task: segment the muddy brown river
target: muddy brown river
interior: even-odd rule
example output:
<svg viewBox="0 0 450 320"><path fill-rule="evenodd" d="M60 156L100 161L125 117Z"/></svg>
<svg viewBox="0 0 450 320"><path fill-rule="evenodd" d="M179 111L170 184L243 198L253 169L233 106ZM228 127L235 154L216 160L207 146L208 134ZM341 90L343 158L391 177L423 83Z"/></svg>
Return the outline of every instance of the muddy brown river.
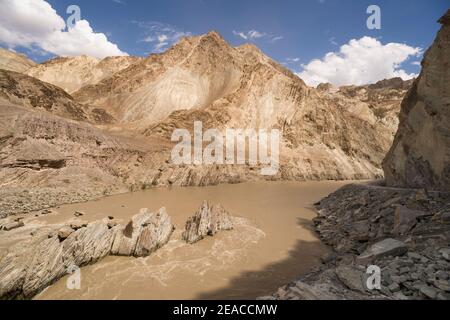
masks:
<svg viewBox="0 0 450 320"><path fill-rule="evenodd" d="M259 182L233 185L162 189L155 189L109 197L86 203L63 206L57 209L59 213L39 218L37 222L58 223L72 218L75 211L84 211L83 220L95 221L111 215L124 224L143 207L155 210L165 206L177 228L168 244L147 258L116 257L110 256L95 264L81 269L81 289L69 290L66 285L67 277L61 279L38 295L35 299L251 299L272 293L319 263L319 259L328 249L318 241L312 229L312 219L315 215L311 205L323 197L350 182ZM225 231L189 246L180 239L186 219L195 213L203 200L221 204L234 216L235 230Z"/></svg>

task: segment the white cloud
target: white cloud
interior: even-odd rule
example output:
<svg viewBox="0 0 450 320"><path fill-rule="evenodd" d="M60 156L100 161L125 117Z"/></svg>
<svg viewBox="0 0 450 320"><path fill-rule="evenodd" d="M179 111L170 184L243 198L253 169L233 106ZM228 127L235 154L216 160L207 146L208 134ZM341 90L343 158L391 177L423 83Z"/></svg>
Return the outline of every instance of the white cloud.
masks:
<svg viewBox="0 0 450 320"><path fill-rule="evenodd" d="M421 66L421 62L419 61L415 61L410 64L417 66Z"/></svg>
<svg viewBox="0 0 450 320"><path fill-rule="evenodd" d="M286 58L286 62L291 63L295 63L300 61L300 58L296 57L297 58Z"/></svg>
<svg viewBox="0 0 450 320"><path fill-rule="evenodd" d="M263 32L261 32L256 30L252 30L245 32L232 30L234 31L232 31L234 35L248 41L253 41L257 39L264 38L268 40L272 43L282 39L284 38L281 36L276 36Z"/></svg>
<svg viewBox="0 0 450 320"><path fill-rule="evenodd" d="M331 37L329 40L329 41L332 45L336 46L339 44L336 42L336 38L335 37Z"/></svg>
<svg viewBox="0 0 450 320"><path fill-rule="evenodd" d="M285 37L281 36L276 36L272 38L271 37L270 42L274 43L273 42L279 41L277 40L281 40Z"/></svg>
<svg viewBox="0 0 450 320"><path fill-rule="evenodd" d="M378 40L367 36L358 40L354 39L350 40L348 44L341 46L339 52L331 52L327 54L321 59L315 59L306 65L302 65L303 71L297 74L308 84L314 86L320 83L328 82L338 86L351 84L358 85L373 83L387 78L400 77L406 80L418 76L413 73L409 74L401 68L401 64L410 58L420 56L422 49L399 43L393 43L383 44Z"/></svg>
<svg viewBox="0 0 450 320"><path fill-rule="evenodd" d="M0 17L0 42L5 45L11 48L17 47L38 48L56 55L63 56L89 55L100 58L108 56L128 55L121 51L116 44L111 43L103 33L95 33L87 20L79 20L73 28L66 30L66 24L62 17L60 17L50 4L43 0L0 0L0 5L3 13Z"/></svg>
<svg viewBox="0 0 450 320"><path fill-rule="evenodd" d="M141 28L145 30L145 37L140 41L149 43L153 43L152 52L157 53L162 52L179 41L181 38L193 35L189 32L185 32L173 26L159 22L152 21L148 22L136 21L131 21L136 24Z"/></svg>

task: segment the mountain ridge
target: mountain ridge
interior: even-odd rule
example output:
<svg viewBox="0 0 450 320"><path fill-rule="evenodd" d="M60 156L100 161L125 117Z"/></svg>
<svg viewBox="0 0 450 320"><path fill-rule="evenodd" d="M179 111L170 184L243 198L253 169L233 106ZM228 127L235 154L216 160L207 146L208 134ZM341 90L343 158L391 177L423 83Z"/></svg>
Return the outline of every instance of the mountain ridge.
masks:
<svg viewBox="0 0 450 320"><path fill-rule="evenodd" d="M6 88L3 93L1 120L9 129L0 135L0 141L4 147L0 158L0 187L1 194L0 211L9 213L16 211L17 193L21 190L33 190L22 200L30 204L27 210L41 208L44 203L56 204L81 201L106 195L158 186L200 186L263 180L328 180L369 179L382 177L381 162L392 142L398 123L398 111L407 87L395 80L396 86L385 83L378 88L367 86L351 86L328 90L309 87L296 75L267 56L254 45L231 46L215 31L205 35L184 38L164 53L150 55L92 84L87 84L71 95L61 89L27 75L15 75L20 85L15 90ZM279 129L283 136L280 146L280 169L277 175L269 177L259 176L259 166L239 165L177 166L171 162L171 135L174 129L181 128L192 129L194 121L203 121L203 129L216 128L222 131L227 128ZM47 88L61 98L48 100L49 108L34 108L23 97L40 96L43 88ZM60 108L68 100L85 110L85 118L75 118ZM79 60L91 60L87 57L75 58L59 58L40 65L41 69ZM110 121L101 121L90 114L93 109L109 117ZM56 159L41 159L51 145ZM53 81L61 81L67 79L64 73ZM72 196L68 196L76 187L78 191ZM84 137L89 137L89 143L83 143ZM15 118L13 128L8 124Z"/></svg>

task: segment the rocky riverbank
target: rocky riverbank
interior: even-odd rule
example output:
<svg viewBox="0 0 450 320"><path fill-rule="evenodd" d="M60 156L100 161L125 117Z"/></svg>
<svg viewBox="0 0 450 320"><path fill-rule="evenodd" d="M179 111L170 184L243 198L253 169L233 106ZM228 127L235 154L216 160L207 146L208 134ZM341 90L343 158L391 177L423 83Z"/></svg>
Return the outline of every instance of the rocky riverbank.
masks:
<svg viewBox="0 0 450 320"><path fill-rule="evenodd" d="M306 275L282 288L273 295L262 299L437 299L450 300L450 194L441 192L427 192L423 190L400 189L366 185L350 185L342 188L316 204L318 215L314 221L316 229L323 242L332 247L333 252L322 258L323 264ZM366 270L371 265L379 267L381 272L381 288L370 290L367 285L367 280L370 275Z"/></svg>

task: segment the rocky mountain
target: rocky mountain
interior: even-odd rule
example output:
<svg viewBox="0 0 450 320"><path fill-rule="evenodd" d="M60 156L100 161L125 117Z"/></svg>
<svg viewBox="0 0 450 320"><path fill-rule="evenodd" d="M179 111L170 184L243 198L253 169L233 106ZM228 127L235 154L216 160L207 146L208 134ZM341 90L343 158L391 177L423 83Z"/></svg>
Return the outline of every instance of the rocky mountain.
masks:
<svg viewBox="0 0 450 320"><path fill-rule="evenodd" d="M399 107L408 85L393 81L372 86L315 89L307 86L301 79L269 58L253 45L244 45L233 49L216 31L202 36L185 38L166 52L141 59L95 84L88 84L72 95L55 86L26 75L5 71L1 72L0 144L0 185L9 187L0 187L0 211L4 214L34 210L70 202L76 202L116 193L137 190L155 186L199 186L267 179L284 180L357 179L382 177L381 162L393 140L394 133L397 128ZM203 129L216 128L222 131L226 128L279 129L282 133L279 174L267 178L260 174L261 165L174 165L171 160L171 151L174 145L169 139L175 128L193 129L193 121L203 121ZM95 58L79 57L56 59L36 67L44 75L54 75L53 82L79 86L93 74L86 72L88 65L97 66ZM65 75L76 74L73 79Z"/></svg>
<svg viewBox="0 0 450 320"><path fill-rule="evenodd" d="M202 120L205 128L249 128L260 129L277 128L282 130L284 138L282 152L282 171L279 177L285 179L346 179L379 177L383 174L379 165L391 143L393 134L397 128L397 119L398 106L406 91L404 87L390 87L372 88L364 87L344 88L337 94L326 93L307 86L301 79L266 56L255 46L249 45L233 48L215 31L203 36L185 38L165 53L152 56L94 85L85 87L74 93L74 97L80 101L105 108L122 124L151 136L159 135L168 139L175 128L185 128L192 129L194 120Z"/></svg>
<svg viewBox="0 0 450 320"><path fill-rule="evenodd" d="M45 111L63 117L80 121L87 121L97 123L111 123L114 119L102 109L93 107L76 102L70 95L60 88L32 77L16 72L4 70L0 70L0 103L17 105L32 109Z"/></svg>
<svg viewBox="0 0 450 320"><path fill-rule="evenodd" d="M204 107L234 91L238 88L243 66L242 57L236 49L230 47L217 33L212 32L205 36L184 38L176 45L164 53L150 56L144 60L102 81L98 85L87 86L74 93L74 97L83 102L94 104L105 108L113 113L119 122L144 128L164 119L174 111Z"/></svg>
<svg viewBox="0 0 450 320"><path fill-rule="evenodd" d="M425 188L432 190L450 190L450 66L450 10L438 21L443 25L435 41L424 57L421 74L415 82L402 103L400 117L400 125L393 144L383 164L387 185L394 186Z"/></svg>
<svg viewBox="0 0 450 320"><path fill-rule="evenodd" d="M28 70L36 65L36 63L29 59L24 55L11 51L6 49L0 48L0 69L8 70L18 72L24 72Z"/></svg>
<svg viewBox="0 0 450 320"><path fill-rule="evenodd" d="M58 57L33 67L26 71L26 74L59 87L70 93L76 91L86 85L96 84L105 78L109 77L117 72L127 68L142 59L138 57L121 56L115 57L109 57L102 59L98 59L93 57L83 56L75 57Z"/></svg>

